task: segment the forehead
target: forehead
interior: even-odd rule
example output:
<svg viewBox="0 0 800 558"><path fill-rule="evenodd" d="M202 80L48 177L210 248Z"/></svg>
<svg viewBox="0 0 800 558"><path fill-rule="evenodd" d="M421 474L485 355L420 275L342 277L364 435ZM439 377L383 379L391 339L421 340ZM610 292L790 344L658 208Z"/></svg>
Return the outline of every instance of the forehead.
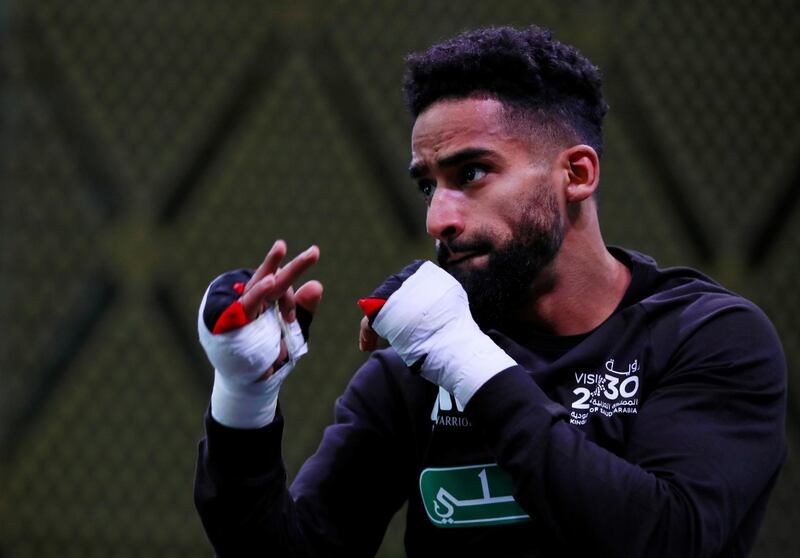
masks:
<svg viewBox="0 0 800 558"><path fill-rule="evenodd" d="M504 116L503 105L495 99L468 99L449 99L436 102L419 115L413 127L411 140L412 164L443 157L465 148L482 148L501 149L506 151L521 147L522 141L511 129Z"/></svg>
<svg viewBox="0 0 800 558"><path fill-rule="evenodd" d="M502 103L493 99L449 99L436 102L428 107L416 119L412 132L412 150L418 145L427 147L451 140L456 136L493 136L502 131Z"/></svg>

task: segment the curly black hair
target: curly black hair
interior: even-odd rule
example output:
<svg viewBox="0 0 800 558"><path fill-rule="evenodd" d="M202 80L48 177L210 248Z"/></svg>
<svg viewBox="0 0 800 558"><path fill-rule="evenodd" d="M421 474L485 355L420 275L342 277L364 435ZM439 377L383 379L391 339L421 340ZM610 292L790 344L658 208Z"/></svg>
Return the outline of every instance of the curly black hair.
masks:
<svg viewBox="0 0 800 558"><path fill-rule="evenodd" d="M534 26L523 29L508 27L488 27L466 32L453 38L434 45L424 52L410 54L406 58L406 72L403 82L403 92L407 107L415 118L434 102L448 98L487 97L499 99L516 120L524 120L560 132L591 146L600 154L602 150L602 120L608 109L601 92L601 76L598 68L574 48L556 41L549 30Z"/></svg>

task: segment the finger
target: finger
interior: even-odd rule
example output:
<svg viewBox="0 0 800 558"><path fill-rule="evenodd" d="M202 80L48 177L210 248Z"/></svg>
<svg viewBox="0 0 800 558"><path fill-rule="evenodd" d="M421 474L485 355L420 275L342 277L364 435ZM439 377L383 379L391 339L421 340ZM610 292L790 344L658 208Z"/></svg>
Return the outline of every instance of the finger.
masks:
<svg viewBox="0 0 800 558"><path fill-rule="evenodd" d="M257 282L241 296L240 301L245 314L248 320L253 320L258 316L262 309L262 305L268 293L271 293L275 284L275 275L269 274Z"/></svg>
<svg viewBox="0 0 800 558"><path fill-rule="evenodd" d="M295 282L306 271L319 260L320 252L317 246L313 245L302 253L298 255L276 273L275 278L275 284L272 290L273 301L282 296L286 289Z"/></svg>
<svg viewBox="0 0 800 558"><path fill-rule="evenodd" d="M368 318L365 316L361 321L359 339L359 349L363 352L368 352L376 349L378 345L379 335L370 327Z"/></svg>
<svg viewBox="0 0 800 558"><path fill-rule="evenodd" d="M285 256L287 252L287 247L285 241L278 239L274 243L260 266L256 270L253 276L248 282L245 287L245 293L254 285L264 277L270 274L275 274L282 260Z"/></svg>
<svg viewBox="0 0 800 558"><path fill-rule="evenodd" d="M282 296L277 301L280 312L283 318L287 322L293 322L296 320L295 303L295 294L293 288L290 286Z"/></svg>
<svg viewBox="0 0 800 558"><path fill-rule="evenodd" d="M295 294L294 299L296 305L300 306L312 314L316 312L320 304L324 289L322 284L319 281L311 280L301 286Z"/></svg>
<svg viewBox="0 0 800 558"><path fill-rule="evenodd" d="M274 275L268 275L261 279L252 286L250 290L246 290L241 299L243 308L248 319L254 319L259 313L260 309L264 303L271 304L279 300L296 279L319 259L319 249L315 245L311 247L296 257Z"/></svg>

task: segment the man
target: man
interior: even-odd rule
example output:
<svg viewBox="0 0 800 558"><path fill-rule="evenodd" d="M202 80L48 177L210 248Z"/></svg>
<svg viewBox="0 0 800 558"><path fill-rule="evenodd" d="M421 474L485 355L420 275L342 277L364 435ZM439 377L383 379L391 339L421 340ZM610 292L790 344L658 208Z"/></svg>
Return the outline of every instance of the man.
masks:
<svg viewBox="0 0 800 558"><path fill-rule="evenodd" d="M276 404L281 381L305 351L309 320L321 300L322 286L313 280L294 292L290 286L320 257L314 246L280 269L287 247L277 241L258 270L227 273L213 282L200 307L199 333L216 373L205 439L201 442L195 499L209 537L220 556L374 556L392 514L408 501L405 543L407 556L745 556L751 547L784 456L785 361L775 331L759 309L699 273L685 268L661 269L643 254L604 246L596 208L604 105L598 70L572 48L556 42L546 30L490 28L470 32L409 57L404 89L413 117L411 173L427 203L427 230L436 239L439 265L417 262L391 278L361 303L367 313L361 332L361 349L372 350L379 336L388 340L392 348L372 353L336 404L336 422L326 430L320 446L287 489L280 454L282 419Z"/></svg>

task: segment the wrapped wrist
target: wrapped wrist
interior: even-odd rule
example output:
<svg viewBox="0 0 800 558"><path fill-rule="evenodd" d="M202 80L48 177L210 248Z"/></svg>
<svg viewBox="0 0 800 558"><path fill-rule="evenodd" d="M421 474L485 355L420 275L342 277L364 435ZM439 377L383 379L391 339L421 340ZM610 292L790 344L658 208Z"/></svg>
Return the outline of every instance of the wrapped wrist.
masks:
<svg viewBox="0 0 800 558"><path fill-rule="evenodd" d="M411 367L420 362L422 376L453 394L461 405L465 405L478 389L494 375L517 363L493 342L477 325L471 315L467 296L461 285L448 273L430 262L424 262L391 294L375 317L372 326L377 333L388 340L407 365Z"/></svg>

